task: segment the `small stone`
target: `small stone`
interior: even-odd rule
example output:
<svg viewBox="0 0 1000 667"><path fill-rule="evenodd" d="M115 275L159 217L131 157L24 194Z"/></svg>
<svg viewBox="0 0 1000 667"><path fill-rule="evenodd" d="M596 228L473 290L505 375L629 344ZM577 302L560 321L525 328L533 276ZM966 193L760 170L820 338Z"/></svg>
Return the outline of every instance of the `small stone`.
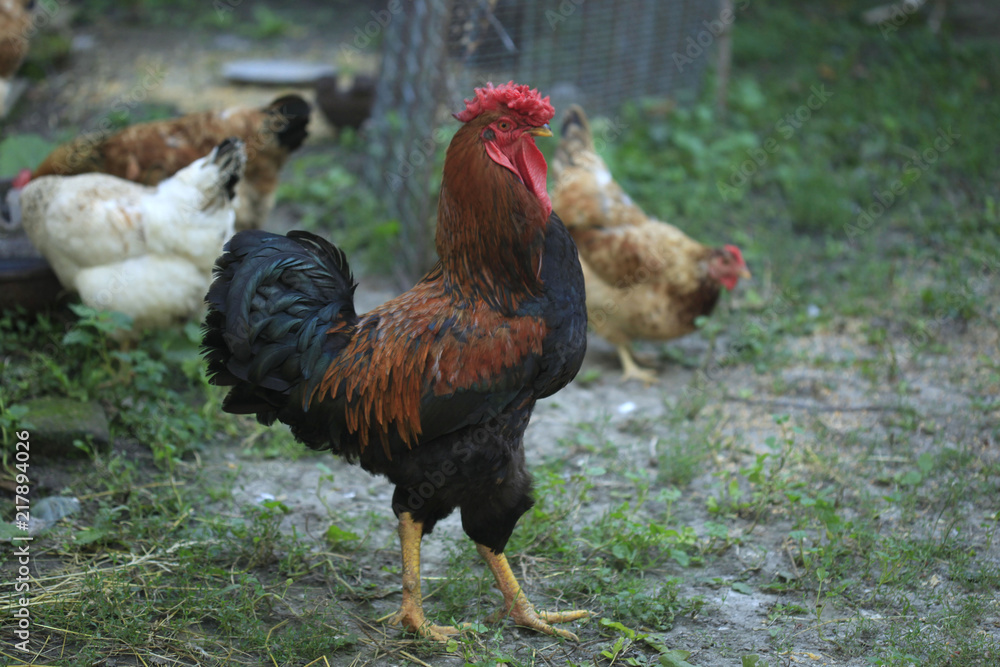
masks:
<svg viewBox="0 0 1000 667"><path fill-rule="evenodd" d="M28 531L30 535L37 535L41 534L61 519L79 512L80 508L80 502L76 497L54 496L49 496L31 505L30 517L28 523Z"/></svg>
<svg viewBox="0 0 1000 667"><path fill-rule="evenodd" d="M105 450L110 447L111 439L107 418L101 405L97 401L84 402L64 397L43 397L22 403L28 410L22 420L30 424L29 428L30 454L53 458L86 458L86 451L73 445L75 440L89 441L94 448Z"/></svg>
<svg viewBox="0 0 1000 667"><path fill-rule="evenodd" d="M70 49L73 52L88 52L94 50L97 46L97 41L93 34L75 34L72 39Z"/></svg>

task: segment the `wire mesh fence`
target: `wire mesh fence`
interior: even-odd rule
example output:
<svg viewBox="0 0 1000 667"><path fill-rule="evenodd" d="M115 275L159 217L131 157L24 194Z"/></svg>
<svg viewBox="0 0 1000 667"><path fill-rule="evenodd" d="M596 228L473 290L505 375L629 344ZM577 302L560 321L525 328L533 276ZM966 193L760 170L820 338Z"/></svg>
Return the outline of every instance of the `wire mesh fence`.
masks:
<svg viewBox="0 0 1000 667"><path fill-rule="evenodd" d="M530 85L551 96L558 113L567 103L581 103L591 113L612 114L626 101L649 97L670 96L681 101L696 94L722 23L719 0L564 0L545 2L526 0L407 0L402 3L400 18L387 27L383 42L383 61L370 133L374 155L368 176L375 187L386 195L388 214L399 221L401 242L398 272L401 283L419 276L432 262L434 154L448 139L439 129L448 112L457 110L475 86L512 80Z"/></svg>

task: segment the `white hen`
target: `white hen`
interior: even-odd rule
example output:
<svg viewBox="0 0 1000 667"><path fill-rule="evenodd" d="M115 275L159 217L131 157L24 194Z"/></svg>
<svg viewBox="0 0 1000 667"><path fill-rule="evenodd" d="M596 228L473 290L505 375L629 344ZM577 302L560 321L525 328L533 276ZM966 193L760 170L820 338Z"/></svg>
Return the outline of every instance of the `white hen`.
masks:
<svg viewBox="0 0 1000 667"><path fill-rule="evenodd" d="M234 231L235 212L233 200L236 185L245 170L246 154L243 142L230 137L211 152L153 188L103 174L41 177L27 184L20 193L22 224L34 246L46 257L64 287L79 292L82 302L97 309L121 311L133 318L133 331L160 327L201 315L213 264Z"/></svg>

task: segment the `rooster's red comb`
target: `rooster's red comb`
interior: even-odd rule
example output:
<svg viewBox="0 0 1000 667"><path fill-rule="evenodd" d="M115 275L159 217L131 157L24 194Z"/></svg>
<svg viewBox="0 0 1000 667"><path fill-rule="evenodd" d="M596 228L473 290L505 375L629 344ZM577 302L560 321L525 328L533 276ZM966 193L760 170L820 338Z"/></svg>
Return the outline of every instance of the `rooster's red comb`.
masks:
<svg viewBox="0 0 1000 667"><path fill-rule="evenodd" d="M537 89L531 89L526 85L516 84L512 81L495 87L490 82L484 87L475 89L475 97L471 100L465 100L466 107L464 111L454 114L455 118L463 122L468 122L485 111L498 109L501 104L523 117L531 126L541 126L549 122L554 117L554 110L547 95L543 99Z"/></svg>

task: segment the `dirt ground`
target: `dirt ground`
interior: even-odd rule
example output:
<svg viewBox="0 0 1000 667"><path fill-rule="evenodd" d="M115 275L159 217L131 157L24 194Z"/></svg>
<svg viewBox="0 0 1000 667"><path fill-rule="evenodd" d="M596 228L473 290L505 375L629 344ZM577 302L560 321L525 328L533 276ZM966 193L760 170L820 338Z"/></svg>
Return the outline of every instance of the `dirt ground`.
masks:
<svg viewBox="0 0 1000 667"><path fill-rule="evenodd" d="M801 428L796 447L821 450L826 439L861 432L874 454L868 461L909 460L916 451L959 443L979 450L984 459L995 460L998 452L990 434L1000 415L995 412L971 418L975 386L983 386L986 371L980 357L997 358L998 329L978 320L962 331L944 325L936 332L948 355L922 354L901 361L900 372L909 386L904 397L888 386L883 372L869 379L845 366L862 358L885 363L883 351L869 344L860 321L834 320L807 337L782 339L780 352L788 359L777 370L759 373L745 364L712 370L705 390L710 399L692 424L714 424L714 435L725 442L712 468L738 471L759 453L770 452L765 439L781 435L772 416L789 413L792 424ZM820 638L820 623L853 616L856 611L826 607L816 616L803 617L787 651L778 656L771 638L769 614L783 598L758 587L792 568L786 543L789 526L779 518L756 526L750 539L713 559L701 570L683 570L667 563L649 574L652 580L667 574L684 576L683 596L702 596L706 604L694 618L680 617L663 639L669 647L691 651L690 662L701 667L740 665L740 656L756 652L773 664L868 665L864 656L849 659L833 656L830 642ZM185 111L231 103L267 101L275 91L226 85L217 75L219 64L233 56L290 56L291 47L263 48L237 37L203 44L180 31L151 35L130 29L104 27L92 30L96 46L76 54L71 70L35 88L28 96L47 110L21 120L12 130L52 135L67 122L85 127L98 112L130 89L138 70L169 62L163 84L149 91L149 100L173 104ZM660 371L660 382L652 387L618 383L618 360L611 345L592 336L581 376L594 379L574 383L555 396L540 403L525 438L529 461L563 460L568 474L608 465L597 453L567 444L584 424L601 424L606 438L615 442L619 469L655 473L661 447L675 439L670 417L697 379L696 367L710 351L706 337L697 335L673 344L673 356L692 361L690 366L659 358L661 346L646 344L637 348ZM398 591L398 577L381 569L398 560L389 484L331 457L322 461L333 473L332 483L314 459L261 461L244 458L235 446L205 454L206 473L238 469L233 501L238 506L274 496L292 509L283 526L320 539L331 514L348 517L383 516L382 529L370 537L366 552L354 557L372 559L366 572L379 590ZM555 645L551 640L508 626L506 651L524 661L536 654L548 664L597 664L608 641L594 622L576 626L582 643ZM672 511L675 523L697 528L709 518L704 509L709 496L718 494L719 477L698 473ZM457 517L450 517L425 542L423 574L431 580L444 574L449 545L464 539ZM582 525L595 520L631 492L623 475L596 476L593 497L573 520ZM367 633L365 624L351 618L356 615L370 622L395 610L398 595L363 602L332 600L345 611L345 632ZM357 298L359 313L393 295L386 280L362 279ZM323 62L336 56L328 50L336 39L304 40L293 56ZM399 654L379 658L377 649L342 652L342 664L403 664ZM921 423L903 439L897 422L900 406L912 407ZM1000 544L975 543L982 560L1000 564ZM989 622L972 630L1000 638L1000 610L995 609ZM883 469L855 470L876 493ZM436 665L465 665L458 656L426 655L422 659ZM753 594L739 593L726 583L749 581ZM725 357L729 340L715 340L714 357ZM321 142L327 131L318 119L310 142ZM523 560L526 588L535 587L529 560ZM303 605L324 595L321 591L303 591ZM295 225L280 208L276 227ZM736 533L749 527L746 521L732 521L729 528ZM885 515L885 530L891 530L896 517ZM969 519L969 525L989 519L989 513ZM926 530L932 535L941 528L929 520ZM808 298L793 307L809 309ZM878 612L860 611L878 621ZM469 610L471 620L485 610ZM983 297L996 300L996 290ZM732 307L742 305L738 293Z"/></svg>
<svg viewBox="0 0 1000 667"><path fill-rule="evenodd" d="M694 423L719 423L717 433L728 442L711 468L735 471L748 465L755 455L771 451L765 439L781 435L772 416L789 413L792 425L802 428L796 447L823 450L822 439L860 431L868 433L874 461L907 461L914 452L981 439L1000 416L992 413L986 421L970 420L970 388L982 370L976 358L995 353L1000 342L996 328L976 326L945 336L953 352L946 357L925 356L901 369L911 388L903 402L887 387L829 365L833 362L862 357L877 359L879 353L864 342L856 323L844 322L837 330L786 340L787 352L796 359L776 373L759 374L749 367L728 368L712 378L730 399L711 400ZM835 656L829 637L836 636L836 621L856 617L857 611L828 606L818 616L802 616L788 651L775 652L769 615L779 603L790 604L794 597L764 592L756 585L774 581L794 567L787 543L790 524L779 519L757 525L744 544L732 548L700 570L683 570L669 564L650 572L650 590L655 591L657 576L681 574L686 582L680 593L686 597L701 596L706 603L695 618L681 617L663 638L669 647L691 652L688 662L703 667L740 665L740 655L757 654L774 664L794 664L859 666L871 664L864 656L851 659ZM605 423L605 437L614 442L621 471L653 470L659 454L654 446L674 440L669 415L700 372L671 362L656 362L662 380L652 388L618 382L619 367L613 346L592 335L581 376L600 372L600 379L586 384L574 383L550 399L540 402L525 438L530 461L564 460L569 475L607 464L607 459L581 448L567 450L566 441L582 424ZM331 516L383 516L382 528L368 543L377 550L367 573L380 589L393 590L398 576L379 569L397 562L397 546L390 504L392 486L335 459L323 461L333 473L333 482L320 481L325 473L313 461L248 461L229 451L218 464L240 467L234 495L237 503L251 504L271 495L293 508L284 527L320 536ZM605 645L593 624L575 628L583 643L554 648L549 639L509 627L506 651L523 659L535 650L551 664L566 660L591 665ZM707 473L697 475L673 510L674 522L701 530L707 497L718 493L718 477ZM457 517L452 516L424 541L423 574L432 580L444 574L449 545L466 540ZM626 479L609 474L574 520L581 526L594 521L634 491ZM915 437L896 440L895 407L902 404L914 408L923 422ZM698 360L708 352L708 343L698 335L672 344L682 357ZM385 290L367 291L363 280L358 295L359 309L374 306L393 294ZM376 618L395 612L396 599L375 600L362 616ZM1000 563L1000 545L976 542L982 562ZM1000 605L987 624L977 630L1000 638ZM877 490L882 470L859 469L873 491ZM434 655L432 665L466 665L463 658ZM749 596L718 582L748 581L754 589ZM982 456L995 461L998 454L994 442L981 440ZM639 354L655 360L658 345L638 345ZM860 610L861 615L879 622L884 612ZM893 531L896 517L884 516L885 531ZM748 521L731 522L736 533L747 529ZM716 341L717 354L725 354L726 340ZM967 534L976 530L970 525L951 528ZM538 584L525 569L527 587ZM997 507L990 512L970 519L988 520ZM928 521L928 535L941 528ZM371 664L399 664L376 659Z"/></svg>

